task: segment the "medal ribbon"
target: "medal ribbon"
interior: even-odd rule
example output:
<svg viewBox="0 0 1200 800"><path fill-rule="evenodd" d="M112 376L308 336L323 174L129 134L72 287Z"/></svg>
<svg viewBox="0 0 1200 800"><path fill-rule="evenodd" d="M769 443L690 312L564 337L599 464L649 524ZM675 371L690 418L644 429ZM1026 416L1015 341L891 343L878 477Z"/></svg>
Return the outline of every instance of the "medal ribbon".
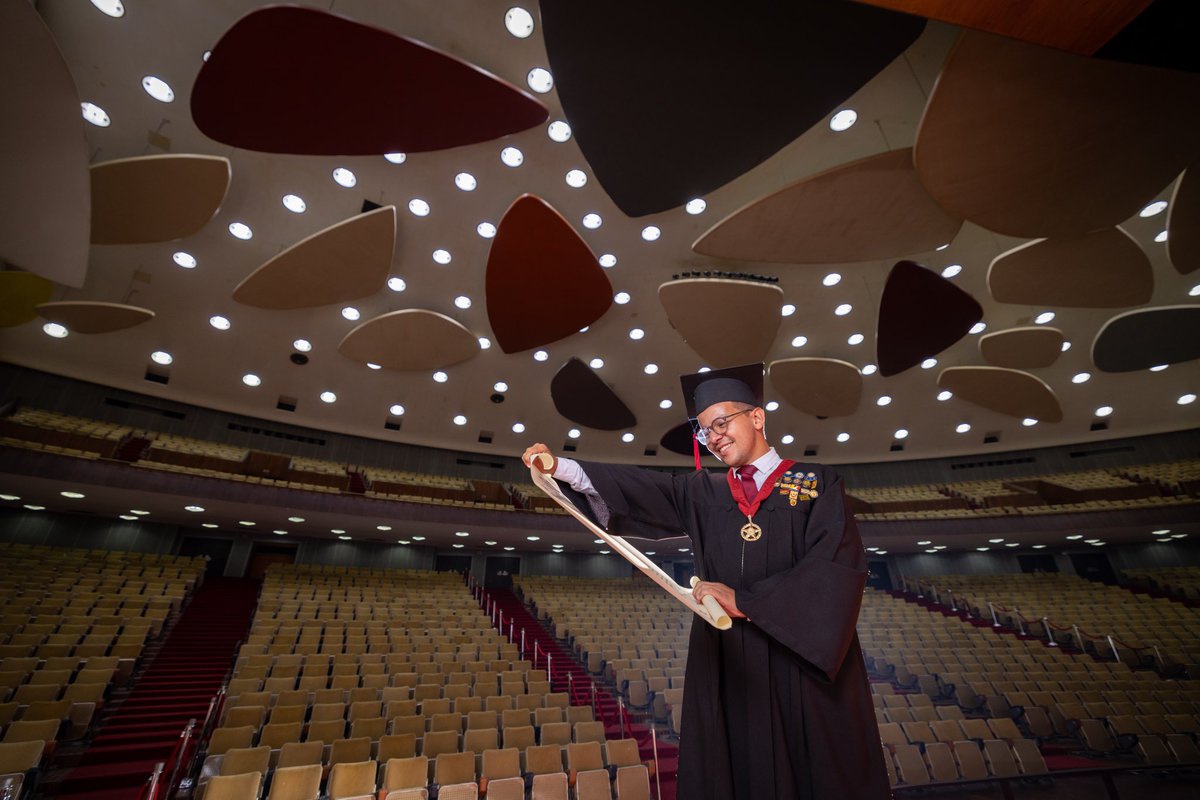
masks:
<svg viewBox="0 0 1200 800"><path fill-rule="evenodd" d="M768 477L752 501L747 501L743 488L740 481L735 474L735 469L730 469L727 473L727 481L734 499L740 511L751 519L762 503L773 491L775 483L784 472L796 464L793 460L783 459L780 464Z"/></svg>

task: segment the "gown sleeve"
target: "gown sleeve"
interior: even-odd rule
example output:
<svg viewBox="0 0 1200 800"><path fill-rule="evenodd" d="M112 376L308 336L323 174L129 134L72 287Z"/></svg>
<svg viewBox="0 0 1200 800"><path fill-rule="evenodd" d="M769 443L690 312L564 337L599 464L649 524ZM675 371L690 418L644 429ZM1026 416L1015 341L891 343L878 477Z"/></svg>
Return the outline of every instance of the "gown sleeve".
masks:
<svg viewBox="0 0 1200 800"><path fill-rule="evenodd" d="M855 522L846 512L841 478L830 471L825 471L830 480L813 504L804 533L804 556L791 568L770 576L736 592L736 605L757 626L812 665L823 679L831 681L835 679L853 640L866 577L866 560Z"/></svg>
<svg viewBox="0 0 1200 800"><path fill-rule="evenodd" d="M610 532L618 535L657 540L688 535L681 510L686 506L686 489L682 481L664 473L634 467L586 462L580 462L602 502L597 506L596 498L583 495L563 485L564 494L577 506Z"/></svg>

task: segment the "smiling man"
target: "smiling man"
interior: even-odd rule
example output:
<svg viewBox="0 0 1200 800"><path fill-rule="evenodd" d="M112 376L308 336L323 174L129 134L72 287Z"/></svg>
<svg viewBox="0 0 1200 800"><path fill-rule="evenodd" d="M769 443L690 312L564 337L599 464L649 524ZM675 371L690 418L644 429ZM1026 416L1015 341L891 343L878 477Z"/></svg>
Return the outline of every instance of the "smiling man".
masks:
<svg viewBox="0 0 1200 800"><path fill-rule="evenodd" d="M549 470L576 504L612 533L643 538L691 537L699 582L693 590L698 600L711 594L734 620L734 626L723 633L696 618L690 637L683 712L678 797L689 798L882 800L890 795L863 659L855 631L866 575L866 558L853 519L846 514L840 477L829 468L782 459L766 440L761 363L681 377L683 393L696 438L730 469L677 476L638 468L556 459ZM524 462L549 449L537 443L525 451Z"/></svg>

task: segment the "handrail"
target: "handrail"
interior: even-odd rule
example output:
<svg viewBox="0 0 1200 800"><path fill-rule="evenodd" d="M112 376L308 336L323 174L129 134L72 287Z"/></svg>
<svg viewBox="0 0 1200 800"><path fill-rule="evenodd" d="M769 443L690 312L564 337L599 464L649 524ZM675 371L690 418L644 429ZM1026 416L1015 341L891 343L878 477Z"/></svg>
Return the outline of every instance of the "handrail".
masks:
<svg viewBox="0 0 1200 800"><path fill-rule="evenodd" d="M145 788L140 796L140 800L155 800L161 776L165 766L165 762L157 762L153 771L146 781Z"/></svg>
<svg viewBox="0 0 1200 800"><path fill-rule="evenodd" d="M192 741L194 729L196 725L196 718L191 718L180 734L179 740L172 752L168 762L171 766L170 776L165 786L165 791L169 794L175 784L178 777L180 765L184 758ZM158 800L158 797L151 797L150 800Z"/></svg>

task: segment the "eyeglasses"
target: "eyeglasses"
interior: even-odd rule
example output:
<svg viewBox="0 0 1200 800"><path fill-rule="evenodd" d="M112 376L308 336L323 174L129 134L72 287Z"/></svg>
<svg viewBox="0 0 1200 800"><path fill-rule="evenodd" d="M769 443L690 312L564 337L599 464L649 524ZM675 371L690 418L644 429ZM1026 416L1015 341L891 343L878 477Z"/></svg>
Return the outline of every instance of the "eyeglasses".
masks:
<svg viewBox="0 0 1200 800"><path fill-rule="evenodd" d="M697 441L701 444L707 444L711 434L723 435L726 431L730 420L740 415L755 410L753 409L745 409L736 413L714 419L709 427L700 427L695 434Z"/></svg>

